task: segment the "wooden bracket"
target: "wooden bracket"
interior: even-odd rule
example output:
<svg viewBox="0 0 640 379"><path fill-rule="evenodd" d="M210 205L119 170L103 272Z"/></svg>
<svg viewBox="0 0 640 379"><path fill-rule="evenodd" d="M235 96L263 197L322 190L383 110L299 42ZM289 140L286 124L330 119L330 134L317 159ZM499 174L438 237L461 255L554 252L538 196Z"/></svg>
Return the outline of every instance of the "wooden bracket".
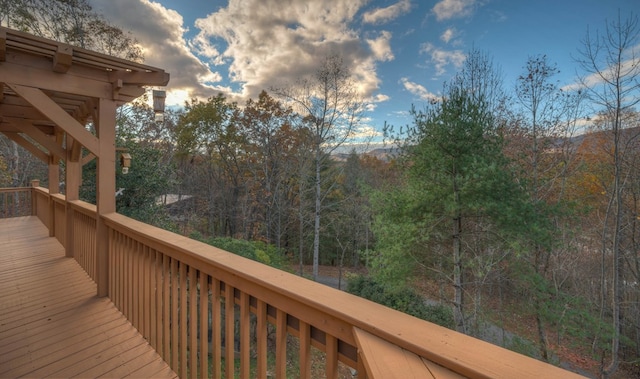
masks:
<svg viewBox="0 0 640 379"><path fill-rule="evenodd" d="M53 58L53 71L59 73L66 73L70 68L72 63L73 53L72 47L68 45L59 45L57 50Z"/></svg>

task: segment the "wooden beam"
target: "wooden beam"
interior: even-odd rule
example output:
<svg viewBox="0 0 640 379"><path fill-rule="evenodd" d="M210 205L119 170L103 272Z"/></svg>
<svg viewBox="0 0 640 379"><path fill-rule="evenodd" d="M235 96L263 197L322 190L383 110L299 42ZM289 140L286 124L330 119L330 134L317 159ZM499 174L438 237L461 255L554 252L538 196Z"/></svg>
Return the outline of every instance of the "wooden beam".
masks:
<svg viewBox="0 0 640 379"><path fill-rule="evenodd" d="M99 157L100 156L98 139L86 130L83 125L68 114L38 88L28 87L20 85L7 83L7 85L44 115L77 140L85 147Z"/></svg>
<svg viewBox="0 0 640 379"><path fill-rule="evenodd" d="M7 30L3 29L1 30L0 31L0 62L2 62L6 61L6 40L7 36L6 31Z"/></svg>
<svg viewBox="0 0 640 379"><path fill-rule="evenodd" d="M18 133L7 132L2 133L10 139L18 144L24 148L44 163L48 163L50 159L48 154L41 150L37 147L30 141L26 139Z"/></svg>
<svg viewBox="0 0 640 379"><path fill-rule="evenodd" d="M14 125L22 132L30 137L45 148L51 153L59 157L66 157L66 152L56 141L52 136L46 134L29 122L25 120L21 120L9 119L8 121Z"/></svg>
<svg viewBox="0 0 640 379"><path fill-rule="evenodd" d="M71 46L64 44L60 44L54 56L53 61L53 71L57 73L66 73L69 69L71 67L73 55L73 51Z"/></svg>
<svg viewBox="0 0 640 379"><path fill-rule="evenodd" d="M109 230L101 216L116 212L115 195L116 158L115 139L116 102L106 99L99 99L98 108L98 119L93 121L98 125L99 147L97 169L96 194L97 215L96 230L96 258L97 276L96 280L98 297L104 297L108 295L109 285Z"/></svg>
<svg viewBox="0 0 640 379"><path fill-rule="evenodd" d="M0 70L0 82L6 83L19 81L22 85L40 88L44 90L50 90L90 97L107 98L111 98L111 83L103 79L107 79L107 75L105 72L102 79L97 75L92 77L79 75L72 66L68 72L63 75L54 72L51 68L51 60L46 61L48 67L42 67L43 63L35 63L32 65L19 61L7 61L2 64L2 70ZM24 59L35 59L29 56L25 56Z"/></svg>
<svg viewBox="0 0 640 379"><path fill-rule="evenodd" d="M96 155L92 153L89 153L83 157L82 160L82 166L86 165L87 164L96 159Z"/></svg>
<svg viewBox="0 0 640 379"><path fill-rule="evenodd" d="M136 85L140 86L144 85L149 86L165 86L169 83L170 75L162 71L150 72L117 70L119 71L112 71L109 75L110 81L113 82L116 80L122 80L123 83L130 85Z"/></svg>

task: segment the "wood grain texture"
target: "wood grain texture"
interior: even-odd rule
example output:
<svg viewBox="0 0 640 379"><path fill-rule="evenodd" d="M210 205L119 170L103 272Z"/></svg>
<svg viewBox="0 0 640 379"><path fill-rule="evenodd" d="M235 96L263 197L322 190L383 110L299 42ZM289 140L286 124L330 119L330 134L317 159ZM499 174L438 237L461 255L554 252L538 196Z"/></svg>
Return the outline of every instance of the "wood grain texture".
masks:
<svg viewBox="0 0 640 379"><path fill-rule="evenodd" d="M115 307L109 299L96 297L96 285L73 258L66 258L64 249L55 238L48 237L48 231L36 216L0 220L0 377L46 377L139 377L172 378L177 377L156 352Z"/></svg>

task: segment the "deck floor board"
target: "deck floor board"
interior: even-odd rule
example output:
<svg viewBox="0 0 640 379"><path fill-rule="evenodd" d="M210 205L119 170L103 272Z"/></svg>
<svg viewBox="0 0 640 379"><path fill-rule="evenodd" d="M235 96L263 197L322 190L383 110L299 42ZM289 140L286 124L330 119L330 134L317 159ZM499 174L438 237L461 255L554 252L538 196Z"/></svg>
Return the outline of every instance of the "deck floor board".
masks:
<svg viewBox="0 0 640 379"><path fill-rule="evenodd" d="M64 249L55 238L48 237L48 231L36 217L0 219L0 377L96 377L119 378L130 377L177 378L175 374L148 343L115 307L109 298L97 298L95 284L73 258L66 258Z"/></svg>

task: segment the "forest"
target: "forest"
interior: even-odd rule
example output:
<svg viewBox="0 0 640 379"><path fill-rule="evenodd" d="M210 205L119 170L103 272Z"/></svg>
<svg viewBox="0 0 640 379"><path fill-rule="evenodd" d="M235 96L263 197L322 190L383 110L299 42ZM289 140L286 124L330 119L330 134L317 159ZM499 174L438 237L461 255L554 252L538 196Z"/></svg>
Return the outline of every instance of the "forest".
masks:
<svg viewBox="0 0 640 379"><path fill-rule="evenodd" d="M568 361L594 377L640 376L640 112L640 23L635 15L602 24L601 34L586 34L582 46L577 46L576 69L582 73L580 84L570 89L558 87L556 64L544 54L528 58L516 83L505 83L489 52L470 50L462 68L453 79L443 85L441 99L410 108L412 124L385 128L385 148L372 148L355 134L366 113L366 101L360 97L348 67L338 55L326 56L315 76L261 92L259 97L238 105L221 94L187 101L182 108L169 108L159 123L146 98L118 110L117 148L133 157L129 173L117 172L117 212L317 280L322 266L336 266L349 291L468 334L482 337L488 325L495 325L517 336L496 341L503 346L555 364ZM95 14L86 2L0 1L1 25L132 59L143 59L134 38ZM40 179L46 187L47 167L10 140L0 134L0 187L27 186L31 179ZM84 165L81 198L95 203L95 163ZM77 19L83 18L87 33L77 33Z"/></svg>

